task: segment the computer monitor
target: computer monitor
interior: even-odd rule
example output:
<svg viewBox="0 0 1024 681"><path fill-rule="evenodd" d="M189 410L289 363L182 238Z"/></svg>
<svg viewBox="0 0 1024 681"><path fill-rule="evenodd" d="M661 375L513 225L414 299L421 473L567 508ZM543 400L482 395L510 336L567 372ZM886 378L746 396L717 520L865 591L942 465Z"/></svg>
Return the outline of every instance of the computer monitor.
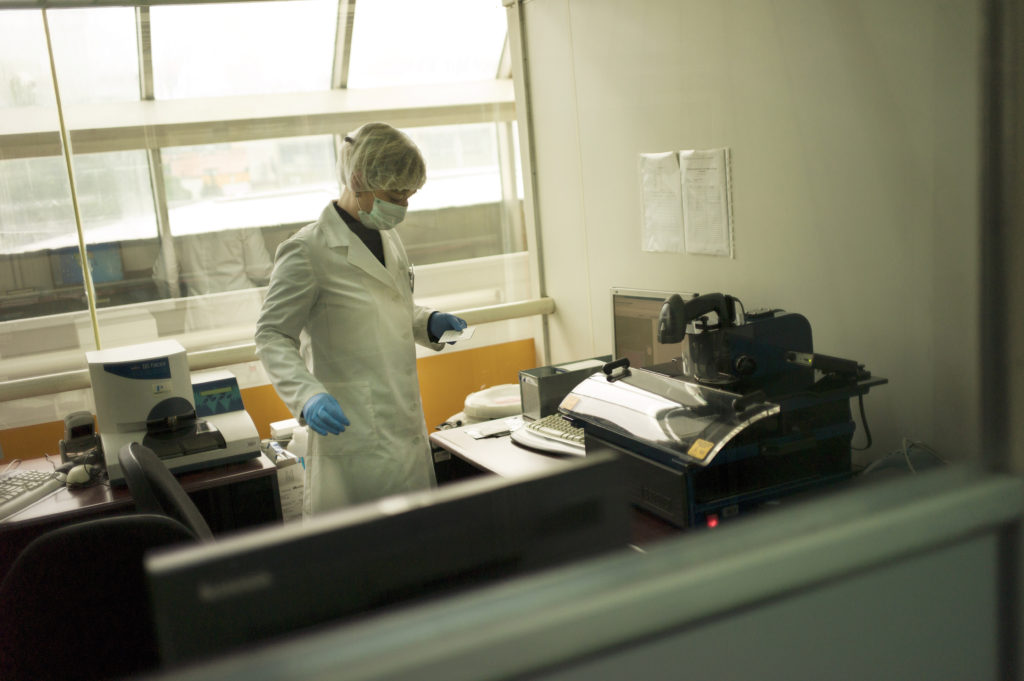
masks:
<svg viewBox="0 0 1024 681"><path fill-rule="evenodd" d="M86 249L93 283L104 283L121 281L125 278L120 244L116 242L87 245ZM51 268L55 286L59 287L81 285L83 281L80 254L77 246L56 249L51 256Z"/></svg>
<svg viewBox="0 0 1024 681"><path fill-rule="evenodd" d="M554 681L713 678L806 681L825 679L1019 679L1020 557L1009 537L1019 537L1023 488L1019 477L945 470L852 487L840 493L791 504L714 530L664 539L645 553L619 552L352 625L330 628L303 637L161 675L159 681L280 681L339 678L379 681L476 678Z"/></svg>
<svg viewBox="0 0 1024 681"><path fill-rule="evenodd" d="M672 365L672 361L681 355L679 344L663 344L658 342L658 321L663 302L676 292L618 287L612 287L611 292L614 359L628 358L631 367L656 370L669 369ZM697 293L678 293L685 299L696 297Z"/></svg>
<svg viewBox="0 0 1024 681"><path fill-rule="evenodd" d="M525 477L480 476L428 490L390 497L295 523L223 538L211 544L167 551L147 558L146 565L160 653L164 664L175 665L323 625L347 620L474 586L627 547L631 518L617 458L600 456L569 460L547 472Z"/></svg>

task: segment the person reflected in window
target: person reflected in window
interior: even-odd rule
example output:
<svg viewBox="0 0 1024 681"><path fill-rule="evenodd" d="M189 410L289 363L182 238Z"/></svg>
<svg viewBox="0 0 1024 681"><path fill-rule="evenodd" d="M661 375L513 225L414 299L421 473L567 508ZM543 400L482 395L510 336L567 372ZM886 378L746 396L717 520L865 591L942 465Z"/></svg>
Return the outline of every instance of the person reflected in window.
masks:
<svg viewBox="0 0 1024 681"><path fill-rule="evenodd" d="M439 351L445 346L437 341L447 329L462 330L467 322L455 316L423 307L414 303L412 268L395 227L403 219L411 196L426 182L426 165L418 148L407 135L385 123L369 123L346 135L339 151L338 174L342 195L325 208L317 221L306 226L278 247L272 276L255 334L257 352L278 394L296 417L312 429L305 473L304 515L310 515L392 494L435 486L436 482L417 378L415 343Z"/></svg>
<svg viewBox="0 0 1024 681"><path fill-rule="evenodd" d="M176 238L178 272L169 272L163 258L159 256L154 265L154 278L166 286L167 282L179 279L185 284L187 296L196 296L247 289L267 285L273 265L261 232L255 229L239 229L190 235Z"/></svg>
<svg viewBox="0 0 1024 681"><path fill-rule="evenodd" d="M153 269L153 275L162 296L169 297L171 281L181 281L185 286L185 292L189 297L186 313L186 330L191 331L239 325L251 325L256 318L261 301L258 293L215 296L211 294L250 290L268 284L273 264L261 233L258 229L240 229L190 235L175 238L177 271L171 271L162 255L158 256Z"/></svg>

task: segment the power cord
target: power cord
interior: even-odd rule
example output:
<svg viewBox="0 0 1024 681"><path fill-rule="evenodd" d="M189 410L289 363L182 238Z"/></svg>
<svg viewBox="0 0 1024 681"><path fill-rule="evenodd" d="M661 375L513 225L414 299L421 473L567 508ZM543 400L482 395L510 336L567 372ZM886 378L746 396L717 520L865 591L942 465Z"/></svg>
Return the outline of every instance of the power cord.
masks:
<svg viewBox="0 0 1024 681"><path fill-rule="evenodd" d="M101 483L106 482L106 469L102 461L102 450L97 446L80 452L72 453L65 453L64 456L67 460L59 466L54 466L55 473L62 473L66 475L73 469L79 466L83 466L85 471L88 475L87 479L75 481L64 481L68 488L76 489L88 487ZM46 453L47 461L50 456Z"/></svg>
<svg viewBox="0 0 1024 681"><path fill-rule="evenodd" d="M924 451L942 465L950 463L931 447L922 441L913 440L903 437L901 443L901 447L888 453L870 464L862 470L860 474L864 475L887 465L893 458L902 457L910 473L914 474L918 473L918 469L914 465L911 454L918 450ZM919 460L918 465L922 464Z"/></svg>
<svg viewBox="0 0 1024 681"><path fill-rule="evenodd" d="M852 450L857 451L864 451L870 448L872 445L873 440L867 420L864 406L863 393L858 396L859 410L863 427L866 437L866 444L862 447L851 447Z"/></svg>

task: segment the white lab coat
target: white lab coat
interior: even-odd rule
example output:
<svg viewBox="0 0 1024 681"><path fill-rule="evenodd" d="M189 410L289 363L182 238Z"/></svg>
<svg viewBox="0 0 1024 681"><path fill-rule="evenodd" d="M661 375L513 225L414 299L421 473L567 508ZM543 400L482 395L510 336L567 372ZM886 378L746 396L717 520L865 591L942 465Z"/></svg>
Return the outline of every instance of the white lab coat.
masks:
<svg viewBox="0 0 1024 681"><path fill-rule="evenodd" d="M325 390L335 397L352 424L341 434L322 436L311 432L311 452L306 461L305 514L313 514L391 494L430 487L436 484L417 377L415 343L441 351L445 345L429 342L427 327L432 310L414 305L409 262L399 236L392 230L382 232L386 269L342 220L330 203L316 222L308 225L278 247L271 280L255 334L257 352L277 391L297 419L308 398ZM309 344L300 353L300 333ZM308 367L302 355L309 354Z"/></svg>
<svg viewBox="0 0 1024 681"><path fill-rule="evenodd" d="M188 296L197 296L220 292L241 290L266 285L273 266L262 235L258 229L244 229L204 233L177 237L175 241L177 248L177 271L168 271L162 258L158 258L154 266L154 277L159 281L173 281L181 277L186 282Z"/></svg>
<svg viewBox="0 0 1024 681"><path fill-rule="evenodd" d="M232 326L247 326L251 329L260 308L261 296L255 287L266 286L273 266L260 230L244 229L188 235L175 238L176 249L175 268L169 269L162 256L158 256L153 271L157 285L166 288L180 277L184 280L189 298L186 304L185 331L220 329Z"/></svg>

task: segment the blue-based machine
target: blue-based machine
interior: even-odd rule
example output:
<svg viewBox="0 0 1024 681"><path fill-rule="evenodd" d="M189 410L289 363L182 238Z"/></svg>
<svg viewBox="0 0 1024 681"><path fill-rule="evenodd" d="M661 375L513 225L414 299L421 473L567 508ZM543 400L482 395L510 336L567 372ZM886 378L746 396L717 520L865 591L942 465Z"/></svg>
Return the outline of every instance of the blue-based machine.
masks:
<svg viewBox="0 0 1024 681"><path fill-rule="evenodd" d="M682 528L709 526L796 493L808 492L852 477L851 446L856 427L850 407L851 398L859 398L863 420L863 396L873 387L888 381L874 376L856 361L814 353L810 323L803 315L774 310L746 313L738 299L717 292L686 300L675 294L664 301L658 321L658 342L680 344L680 354L671 361L645 369L631 368L627 359L612 361L577 385L558 406L559 413L584 430L586 454L612 450L625 460L632 503Z"/></svg>

